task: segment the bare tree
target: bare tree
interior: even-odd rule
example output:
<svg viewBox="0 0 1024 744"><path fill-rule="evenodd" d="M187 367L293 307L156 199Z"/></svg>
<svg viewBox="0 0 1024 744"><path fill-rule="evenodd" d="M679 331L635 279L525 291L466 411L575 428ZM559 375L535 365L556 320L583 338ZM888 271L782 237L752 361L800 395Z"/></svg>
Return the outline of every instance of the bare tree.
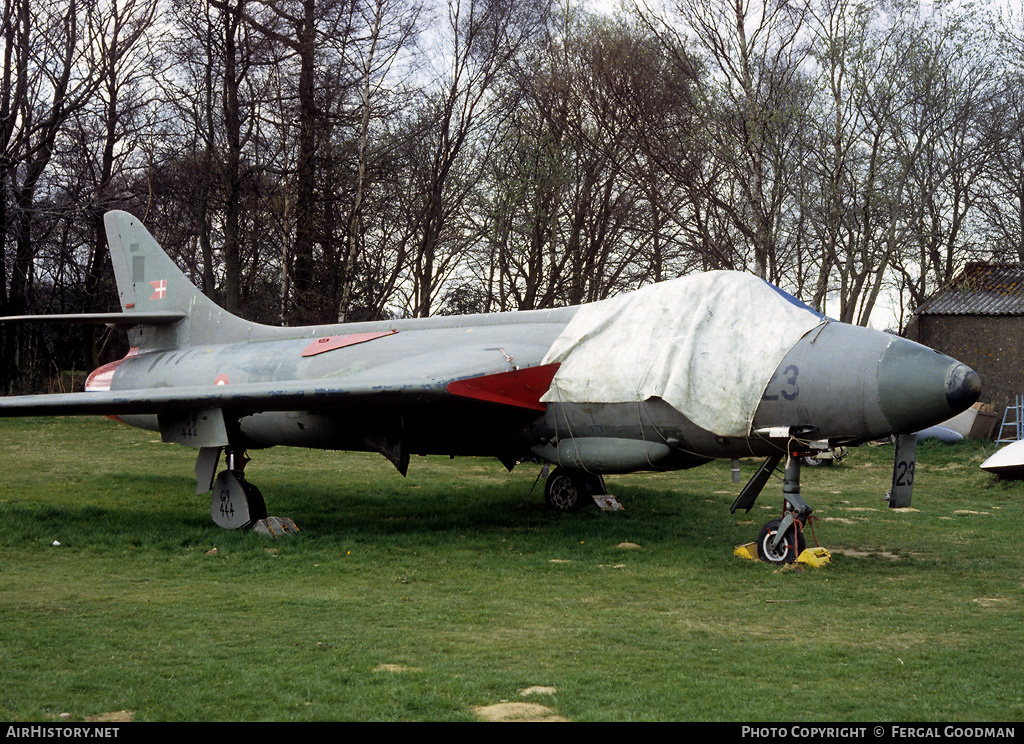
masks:
<svg viewBox="0 0 1024 744"><path fill-rule="evenodd" d="M1 311L15 315L25 310L33 276L34 246L32 232L37 188L51 161L58 135L69 117L86 105L100 84L95 0L5 0L2 21L4 67L0 87L0 143L4 148L0 168L0 224L5 234L3 262L6 290ZM19 326L4 329L1 378L9 385L17 368ZM8 239L13 243L13 255L8 255Z"/></svg>
<svg viewBox="0 0 1024 744"><path fill-rule="evenodd" d="M100 83L95 96L95 111L85 106L78 114L92 117L101 132L101 139L97 140L98 157L93 158L94 182L89 207L91 227L91 249L85 274L84 286L86 310L102 310L111 289L108 247L103 222L103 214L124 199L127 179L122 169L127 158L138 149L140 129L145 124L144 110L150 103L143 89L152 72L150 47L142 43L157 15L157 0L115 0L95 8L99 63L98 76ZM91 365L98 366L100 361L94 326L89 326L85 332L87 352ZM120 177L120 188L115 188L115 180ZM83 121L83 129L90 125Z"/></svg>
<svg viewBox="0 0 1024 744"><path fill-rule="evenodd" d="M415 316L429 316L435 296L456 252L442 253L445 231L453 214L462 206L469 191L482 176L479 166L490 151L492 138L502 112L494 92L494 86L509 69L510 63L541 28L547 12L547 4L541 0L448 0L444 45L436 57L444 62L444 68L436 70L438 85L428 96L423 110L427 114L424 145L415 182L418 210L415 241L410 259L410 269L413 288L411 311ZM476 164L468 159L470 146L475 148Z"/></svg>
<svg viewBox="0 0 1024 744"><path fill-rule="evenodd" d="M677 0L668 13L660 14L647 6L639 8L639 16L667 47L682 50L688 47L708 67L695 89L706 128L707 167L690 175L700 178L701 192L706 207L722 211L751 247L753 272L767 279L779 272L775 266L780 215L787 188L788 152L794 145L792 121L801 114L796 91L806 50L800 39L807 12L808 0ZM681 59L690 56L679 50L675 55Z"/></svg>
<svg viewBox="0 0 1024 744"><path fill-rule="evenodd" d="M992 143L991 154L985 174L985 187L979 195L977 205L980 212L979 227L989 253L998 261L1024 262L1024 93L1024 16L1011 12L1004 17L999 31L1000 41L996 51L1004 64L999 75L999 87L986 124L986 141Z"/></svg>
<svg viewBox="0 0 1024 744"><path fill-rule="evenodd" d="M247 22L265 36L287 50L296 69L293 93L296 148L294 171L294 237L284 268L287 274L286 294L283 298L283 318L287 324L333 321L338 315L337 252L331 227L336 221L337 200L321 190L326 174L323 158L329 151L334 123L325 97L338 97L340 86L347 90L356 87L356 77L348 67L335 65L334 60L345 60L354 38L355 20L359 0L291 0L284 2L253 0L253 12L245 12ZM324 81L323 72L329 72L328 82L318 90L318 82Z"/></svg>
<svg viewBox="0 0 1024 744"><path fill-rule="evenodd" d="M400 53L406 50L413 39L422 7L418 4L407 4L398 0L373 0L358 10L359 23L357 43L352 45L352 63L359 78L359 98L356 111L354 175L344 234L344 248L340 263L338 321L344 321L349 315L357 280L356 273L364 225L363 220L366 193L373 170L379 170L386 158L382 155L391 145L379 122L388 111L387 99L392 97L386 86L395 84L389 77ZM376 146L369 140L375 126L378 139ZM377 178L383 177L378 171Z"/></svg>

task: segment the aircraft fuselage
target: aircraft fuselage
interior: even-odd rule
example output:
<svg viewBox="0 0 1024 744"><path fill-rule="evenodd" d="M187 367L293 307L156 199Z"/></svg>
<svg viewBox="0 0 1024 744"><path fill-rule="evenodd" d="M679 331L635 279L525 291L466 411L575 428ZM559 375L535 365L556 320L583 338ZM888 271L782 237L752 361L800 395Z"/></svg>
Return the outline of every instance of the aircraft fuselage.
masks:
<svg viewBox="0 0 1024 744"><path fill-rule="evenodd" d="M350 325L317 329L319 338L340 338L346 335L388 333L352 345L304 356L317 337L285 338L147 352L122 359L110 379L110 391L273 382L307 381L311 386L337 379L380 381L404 378L409 358L430 371L417 385L384 393L371 404L309 410L265 411L240 416L238 432L246 446L256 448L280 445L328 449L383 451L399 439L411 454L499 456L504 462L534 456L557 460L560 440L588 440L599 456L583 465L597 473L688 468L714 458L765 456L780 448L778 438L760 430L791 428L809 439L851 444L928 427L955 414L964 400L977 393L977 377L956 360L890 334L830 321L798 341L767 381L754 417L753 436L724 438L701 427L658 398L630 403L548 403L540 410L461 399L444 403L422 392L468 368L496 373L537 367L571 315L572 310ZM617 458L609 453L629 441L646 443L655 450ZM125 423L160 431L157 416L123 416ZM736 349L737 364L742 362L743 349Z"/></svg>

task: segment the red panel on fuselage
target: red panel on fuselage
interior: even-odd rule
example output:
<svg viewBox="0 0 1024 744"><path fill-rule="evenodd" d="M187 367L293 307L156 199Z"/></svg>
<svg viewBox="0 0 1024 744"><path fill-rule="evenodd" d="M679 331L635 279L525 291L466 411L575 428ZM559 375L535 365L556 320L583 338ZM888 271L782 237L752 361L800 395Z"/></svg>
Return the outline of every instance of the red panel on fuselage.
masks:
<svg viewBox="0 0 1024 744"><path fill-rule="evenodd" d="M303 351L301 356L307 357L345 347L370 341L382 337L396 334L398 330L390 330L386 331L347 334L320 338L310 343Z"/></svg>

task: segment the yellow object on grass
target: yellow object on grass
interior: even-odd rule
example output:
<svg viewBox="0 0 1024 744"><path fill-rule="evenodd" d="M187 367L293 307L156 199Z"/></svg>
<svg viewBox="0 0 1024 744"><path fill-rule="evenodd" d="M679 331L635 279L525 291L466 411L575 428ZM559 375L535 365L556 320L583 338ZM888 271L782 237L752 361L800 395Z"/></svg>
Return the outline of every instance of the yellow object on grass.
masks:
<svg viewBox="0 0 1024 744"><path fill-rule="evenodd" d="M830 552L825 548L819 547L804 549L797 558L797 562L815 567L821 567L830 563L831 559Z"/></svg>
<svg viewBox="0 0 1024 744"><path fill-rule="evenodd" d="M737 546L734 552L734 556L754 560L759 560L757 552L756 543L752 542L741 546Z"/></svg>

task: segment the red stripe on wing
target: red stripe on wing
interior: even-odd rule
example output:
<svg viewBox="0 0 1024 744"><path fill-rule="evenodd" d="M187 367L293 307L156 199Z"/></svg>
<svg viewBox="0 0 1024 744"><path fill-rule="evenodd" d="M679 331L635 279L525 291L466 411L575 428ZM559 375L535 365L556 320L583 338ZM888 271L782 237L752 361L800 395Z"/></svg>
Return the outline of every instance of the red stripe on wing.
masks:
<svg viewBox="0 0 1024 744"><path fill-rule="evenodd" d="M559 364L556 363L455 381L448 384L447 391L452 394L464 397L539 411L546 411L546 404L539 400L549 388Z"/></svg>

